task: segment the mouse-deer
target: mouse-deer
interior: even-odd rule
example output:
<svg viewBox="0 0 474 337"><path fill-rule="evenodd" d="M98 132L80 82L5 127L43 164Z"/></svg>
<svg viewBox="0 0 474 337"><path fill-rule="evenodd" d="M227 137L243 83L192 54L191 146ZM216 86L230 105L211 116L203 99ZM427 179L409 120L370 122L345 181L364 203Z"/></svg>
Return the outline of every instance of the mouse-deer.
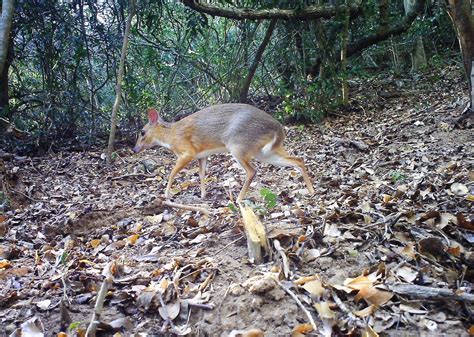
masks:
<svg viewBox="0 0 474 337"><path fill-rule="evenodd" d="M237 203L242 201L256 173L255 169L251 162L252 159L276 165L296 167L301 172L308 190L313 195L314 189L303 161L299 158L290 156L283 147L283 142L285 137L283 128L279 122L263 111L247 104L221 104L208 107L198 111L174 123L165 122L155 108L148 109L148 122L141 131L134 149L135 153L159 145L169 149L177 155L178 159L170 174L165 192L165 196L169 199L171 186L176 175L180 171L192 160L198 159L199 167L201 197L204 198L206 193L204 181L207 161L207 157L212 154L230 152L233 157L246 172L246 179L237 199Z"/></svg>

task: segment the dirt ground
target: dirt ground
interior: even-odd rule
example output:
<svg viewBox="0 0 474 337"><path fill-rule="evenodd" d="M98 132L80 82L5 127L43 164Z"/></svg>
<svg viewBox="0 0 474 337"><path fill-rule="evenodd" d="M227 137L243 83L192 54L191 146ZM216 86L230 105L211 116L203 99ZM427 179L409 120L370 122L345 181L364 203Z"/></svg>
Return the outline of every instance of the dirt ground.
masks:
<svg viewBox="0 0 474 337"><path fill-rule="evenodd" d="M352 84L352 109L341 116L332 116L316 126L286 127L288 152L304 159L313 177L316 193L309 196L298 171L261 164L247 199L266 227L272 253L262 265L249 262L241 215L229 202L229 196L237 197L244 174L228 155L212 155L207 175L207 200L200 199L197 165L189 166L175 181L173 202L200 205L212 211L209 216L159 204L174 158L166 149L151 150L134 156L129 148L118 149L114 167L106 167L101 151L55 153L41 158L15 157L2 162L2 182L11 204L0 220L0 335L10 333L32 318L37 320L22 327L38 326L48 337L67 330L71 335L83 333L92 315L97 293L103 281L102 270L112 260L115 279L107 293L99 330L102 335L137 333L202 336L228 336L234 330L260 329L266 336L339 335L393 336L466 335L473 329L472 300L463 301L455 295L472 294L473 268L474 140L471 123L456 128L452 121L462 110L467 100L459 99L462 81L455 71L445 70L434 86L430 84L430 76L402 79L386 78ZM380 303L356 291L340 290L350 284L346 279L377 274L376 290L391 297ZM390 286L397 283L454 290L456 294L424 298L390 290ZM310 291L294 281L311 275L320 282L322 292ZM260 192L265 187L278 196L275 206L267 205ZM278 239L289 265L289 274L285 276L281 254L273 247ZM301 325L309 322L303 306L315 320L316 330ZM397 92L392 98L381 98L380 91Z"/></svg>

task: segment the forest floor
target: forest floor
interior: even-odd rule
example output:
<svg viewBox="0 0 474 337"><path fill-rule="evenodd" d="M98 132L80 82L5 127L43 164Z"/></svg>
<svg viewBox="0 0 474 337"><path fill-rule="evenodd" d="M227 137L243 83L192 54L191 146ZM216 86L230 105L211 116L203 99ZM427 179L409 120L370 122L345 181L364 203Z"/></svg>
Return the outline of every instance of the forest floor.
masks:
<svg viewBox="0 0 474 337"><path fill-rule="evenodd" d="M209 163L206 201L199 198L199 180L196 164L180 174L173 189L175 203L205 205L211 212L210 216L159 204L174 158L166 149L155 149L134 156L129 148L120 148L114 167L106 167L101 151L55 153L42 157L13 157L0 163L3 184L11 206L0 218L0 336L19 328L23 333L42 331L51 336L61 331L82 335L92 315L97 293L106 275L114 274L100 318L102 334L145 332L156 335L162 331L199 336L291 336L342 334L372 336L468 335L473 332L474 232L474 140L471 121L460 127L451 123L467 104L459 71L447 68L432 75L401 78L382 77L352 82L353 111L326 119L320 125L286 128L289 152L304 159L312 175L316 193L310 197L297 171L257 163L258 173L247 199L266 228L273 257L260 266L249 262L241 213L229 204L229 193L236 197L244 174L228 155L214 155ZM260 189L267 188L265 201ZM279 196L272 205L273 193ZM274 249L277 240L282 249Z"/></svg>

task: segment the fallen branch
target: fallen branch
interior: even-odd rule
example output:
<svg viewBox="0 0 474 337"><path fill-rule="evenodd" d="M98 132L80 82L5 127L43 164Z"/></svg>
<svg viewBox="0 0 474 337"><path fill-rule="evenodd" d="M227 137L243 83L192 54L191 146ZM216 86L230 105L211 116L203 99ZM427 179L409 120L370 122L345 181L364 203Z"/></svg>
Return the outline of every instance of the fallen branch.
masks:
<svg viewBox="0 0 474 337"><path fill-rule="evenodd" d="M359 141L352 140L348 139L340 138L335 137L337 138L333 138L333 142L334 141L339 144L345 144L343 145L349 144L362 151L366 151L369 147L368 145L363 142Z"/></svg>
<svg viewBox="0 0 474 337"><path fill-rule="evenodd" d="M202 207L193 206L176 203L169 201L161 199L158 199L156 202L157 206L165 206L175 208L192 211L195 212L199 212L205 215L209 216L211 213L206 209Z"/></svg>
<svg viewBox="0 0 474 337"><path fill-rule="evenodd" d="M115 177L112 177L111 180L119 180L127 178L136 177L143 177L141 176L148 178L152 178L157 176L157 174L151 174L153 175L142 173L134 173L132 174L127 174Z"/></svg>
<svg viewBox="0 0 474 337"><path fill-rule="evenodd" d="M419 299L438 300L454 300L466 302L474 302L474 294L471 294L459 291L457 292L448 289L442 288L438 288L423 286L407 284L394 284L388 286L389 290L399 295L405 295L410 297Z"/></svg>
<svg viewBox="0 0 474 337"><path fill-rule="evenodd" d="M297 304L302 310L306 315L313 328L314 331L318 330L317 329L317 327L311 314L304 306L298 298L290 289L286 287L281 283L277 280L277 282L283 290L293 298Z"/></svg>
<svg viewBox="0 0 474 337"><path fill-rule="evenodd" d="M103 306L107 292L113 282L113 274L112 270L114 263L113 261L108 263L104 269L103 274L106 276L97 295L95 307L92 316L91 321L87 329L86 333L86 337L91 337L95 336L97 328L100 323L99 319L103 309Z"/></svg>

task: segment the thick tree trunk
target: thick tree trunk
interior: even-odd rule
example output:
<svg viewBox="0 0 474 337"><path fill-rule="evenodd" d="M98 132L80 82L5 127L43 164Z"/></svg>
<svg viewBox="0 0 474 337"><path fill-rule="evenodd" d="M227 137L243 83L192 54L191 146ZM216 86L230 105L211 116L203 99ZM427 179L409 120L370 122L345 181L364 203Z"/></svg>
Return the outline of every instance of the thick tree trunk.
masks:
<svg viewBox="0 0 474 337"><path fill-rule="evenodd" d="M471 1L467 0L448 0L449 6L448 12L453 22L456 31L460 46L465 73L469 84L469 92L472 92L473 84L470 79L472 63L474 60L474 15L471 6ZM471 100L471 108L473 104Z"/></svg>
<svg viewBox="0 0 474 337"><path fill-rule="evenodd" d="M14 0L2 0L2 9L0 19L0 73L2 73L7 56L8 51L9 39L13 17L14 7Z"/></svg>
<svg viewBox="0 0 474 337"><path fill-rule="evenodd" d="M9 99L9 81L8 74L11 63L12 64L14 56L13 39L14 38L10 37L8 47L6 58L3 68L3 70L0 74L0 111L4 110L3 111L3 117L10 117L9 114L4 111L5 107L8 107Z"/></svg>
<svg viewBox="0 0 474 337"><path fill-rule="evenodd" d="M13 42L10 36L14 10L14 0L2 0L2 7L0 19L0 112L8 105L9 98L8 93L8 71L13 59Z"/></svg>
<svg viewBox="0 0 474 337"><path fill-rule="evenodd" d="M247 102L247 97L250 85L253 78L255 74L257 68L260 62L264 52L267 46L270 41L271 36L275 28L278 19L272 19L268 27L264 37L259 47L256 52L254 60L248 71L248 73L243 83L239 96L239 101L243 103Z"/></svg>
<svg viewBox="0 0 474 337"><path fill-rule="evenodd" d="M116 96L115 101L113 107L111 119L111 126L109 138L108 147L106 153L106 161L109 165L112 161L112 155L114 148L115 137L117 120L117 114L120 104L121 100L122 88L122 84L124 69L124 65L127 51L129 34L130 34L131 22L133 17L135 13L135 4L134 0L130 0L130 9L127 20L124 35L120 61L117 75L116 92Z"/></svg>

